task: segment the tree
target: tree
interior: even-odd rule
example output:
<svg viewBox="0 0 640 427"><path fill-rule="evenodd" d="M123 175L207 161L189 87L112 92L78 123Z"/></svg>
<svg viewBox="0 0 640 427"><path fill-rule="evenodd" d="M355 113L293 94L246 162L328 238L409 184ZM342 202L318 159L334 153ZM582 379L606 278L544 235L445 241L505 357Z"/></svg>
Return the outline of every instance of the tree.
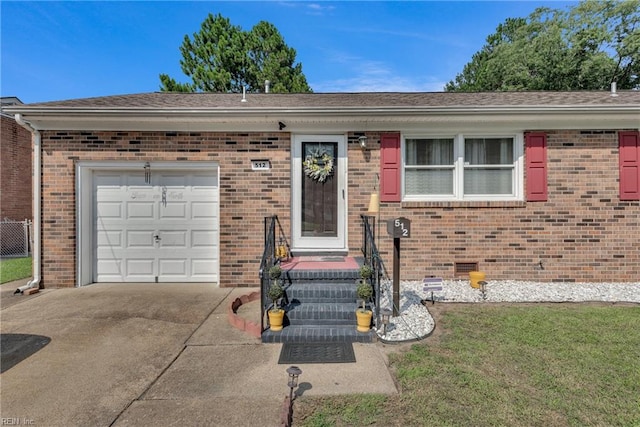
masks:
<svg viewBox="0 0 640 427"><path fill-rule="evenodd" d="M193 39L186 35L180 48L182 56L180 63L182 71L192 79L191 83L180 83L166 74L160 74L161 90L177 92L241 92L243 87L249 92L259 92L264 89L265 79L271 82L270 91L276 93L303 92L312 92L303 73L301 64L295 64L296 50L287 46L278 30L270 23L262 21L257 24L248 32L244 31L238 26L232 25L229 19L222 16L209 14L202 24L199 32L193 34Z"/></svg>
<svg viewBox="0 0 640 427"><path fill-rule="evenodd" d="M446 85L445 91L504 91L527 90L596 90L607 89L612 81L616 81L620 89L640 88L640 0L629 0L624 2L604 1L585 1L565 11L545 8L538 8L526 18L509 18L498 26L495 33L487 37L486 43L456 77Z"/></svg>

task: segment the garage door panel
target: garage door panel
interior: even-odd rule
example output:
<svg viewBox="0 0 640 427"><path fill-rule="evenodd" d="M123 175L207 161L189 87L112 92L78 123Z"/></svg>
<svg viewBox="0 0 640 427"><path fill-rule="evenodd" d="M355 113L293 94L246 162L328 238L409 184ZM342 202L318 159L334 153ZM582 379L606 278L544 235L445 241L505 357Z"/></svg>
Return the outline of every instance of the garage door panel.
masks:
<svg viewBox="0 0 640 427"><path fill-rule="evenodd" d="M97 264L98 270L100 273L97 277L97 281L102 282L124 282L124 273L122 268L122 264L120 260L112 260L99 260Z"/></svg>
<svg viewBox="0 0 640 427"><path fill-rule="evenodd" d="M187 276L187 270L188 260L182 258L177 259L162 259L159 261L160 273L161 276Z"/></svg>
<svg viewBox="0 0 640 427"><path fill-rule="evenodd" d="M112 190L119 191L122 186L126 184L126 182L121 175L110 172L94 172L94 182L97 187L103 190Z"/></svg>
<svg viewBox="0 0 640 427"><path fill-rule="evenodd" d="M213 230L191 230L191 248L212 248L216 247L217 243L217 233Z"/></svg>
<svg viewBox="0 0 640 427"><path fill-rule="evenodd" d="M120 260L100 260L99 263L101 268L101 272L107 275L122 275L122 264Z"/></svg>
<svg viewBox="0 0 640 427"><path fill-rule="evenodd" d="M217 216L217 206L218 206L215 202L211 201L212 202L193 202L191 205L191 212L192 210L191 219L215 219Z"/></svg>
<svg viewBox="0 0 640 427"><path fill-rule="evenodd" d="M168 188L180 188L184 189L188 184L189 176L179 172L174 173L159 173L156 175L158 184Z"/></svg>
<svg viewBox="0 0 640 427"><path fill-rule="evenodd" d="M187 249L187 240L188 232L185 228L184 230L166 231L161 231L159 235L161 239L159 243L160 248Z"/></svg>
<svg viewBox="0 0 640 427"><path fill-rule="evenodd" d="M128 186L128 190L140 190L144 191L148 190L149 186L145 172L141 171L139 172L128 172L123 176L127 186Z"/></svg>
<svg viewBox="0 0 640 427"><path fill-rule="evenodd" d="M123 240L122 237L123 233L119 230L115 230L111 231L101 231L97 233L97 243L99 247L113 247L122 248L123 244Z"/></svg>
<svg viewBox="0 0 640 427"><path fill-rule="evenodd" d="M143 276L154 277L155 275L155 271L154 267L155 261L153 258L142 258L140 259L130 258L126 260L126 269L127 267L126 275L131 278Z"/></svg>
<svg viewBox="0 0 640 427"><path fill-rule="evenodd" d="M184 171L159 172L154 170L152 165L151 183L146 183L144 173L139 171L94 172L95 221L95 281L153 282L218 281L219 262L218 191L217 171L188 172Z"/></svg>
<svg viewBox="0 0 640 427"><path fill-rule="evenodd" d="M102 202L98 204L97 214L99 218L106 219L123 219L123 215L122 202Z"/></svg>
<svg viewBox="0 0 640 427"><path fill-rule="evenodd" d="M171 202L162 207L160 211L160 219L179 219L183 220L187 218L187 202Z"/></svg>
<svg viewBox="0 0 640 427"><path fill-rule="evenodd" d="M196 189L204 187L209 188L213 188L214 184L212 186L212 178L217 179L217 174L213 173L212 174L206 173L200 173L196 172L191 175L190 184L192 188Z"/></svg>
<svg viewBox="0 0 640 427"><path fill-rule="evenodd" d="M150 201L148 202L127 202L127 219L131 219L138 220L138 219L151 220L155 218L155 202Z"/></svg>
<svg viewBox="0 0 640 427"><path fill-rule="evenodd" d="M218 270L218 262L207 259L191 259L191 275L194 277L208 278L204 280L211 280L210 277L216 277L216 281L218 276L215 276Z"/></svg>
<svg viewBox="0 0 640 427"><path fill-rule="evenodd" d="M154 238L155 230L131 230L127 231L127 248L136 248L134 249L145 248L154 249L155 245L155 240Z"/></svg>

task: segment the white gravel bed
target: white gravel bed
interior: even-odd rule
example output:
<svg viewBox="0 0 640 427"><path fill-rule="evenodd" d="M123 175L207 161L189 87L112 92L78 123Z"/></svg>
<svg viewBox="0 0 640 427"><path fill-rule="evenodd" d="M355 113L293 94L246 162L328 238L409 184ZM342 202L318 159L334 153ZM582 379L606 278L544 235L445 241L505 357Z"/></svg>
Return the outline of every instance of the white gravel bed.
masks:
<svg viewBox="0 0 640 427"><path fill-rule="evenodd" d="M521 281L488 281L484 295L480 290L471 287L468 280L457 280L453 281L444 281L442 285L443 290L434 292L435 302L497 302L623 302L640 303L640 282L620 283L548 283ZM423 338L431 332L435 326L435 322L421 301L431 298L431 292L424 291L424 282L401 281L400 286L400 299L399 316L391 317L385 335L382 328L376 330L381 341L397 342ZM383 281L379 307L392 309L392 285L390 281Z"/></svg>

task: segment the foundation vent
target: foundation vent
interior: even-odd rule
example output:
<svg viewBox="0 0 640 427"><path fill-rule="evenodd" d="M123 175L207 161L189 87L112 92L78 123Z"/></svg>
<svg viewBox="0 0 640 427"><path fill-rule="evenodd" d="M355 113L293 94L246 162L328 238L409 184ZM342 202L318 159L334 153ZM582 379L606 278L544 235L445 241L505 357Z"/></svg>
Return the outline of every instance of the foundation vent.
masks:
<svg viewBox="0 0 640 427"><path fill-rule="evenodd" d="M468 273L472 271L478 271L478 262L457 262L455 263L454 264L454 275L457 276L468 276Z"/></svg>

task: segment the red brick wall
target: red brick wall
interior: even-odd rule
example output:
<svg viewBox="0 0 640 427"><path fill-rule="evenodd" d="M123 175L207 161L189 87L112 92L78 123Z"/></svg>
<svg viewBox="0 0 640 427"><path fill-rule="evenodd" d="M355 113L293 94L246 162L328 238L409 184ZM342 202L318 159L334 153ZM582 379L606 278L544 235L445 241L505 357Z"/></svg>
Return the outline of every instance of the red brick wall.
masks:
<svg viewBox="0 0 640 427"><path fill-rule="evenodd" d="M7 219L19 221L26 219L32 219L32 158L31 133L16 123L14 119L1 115L0 158L0 183L0 219Z"/></svg>
<svg viewBox="0 0 640 427"><path fill-rule="evenodd" d="M43 250L43 285L47 287L69 287L75 285L75 161L99 161L214 161L220 163L220 285L224 287L258 286L258 271L264 243L263 216L278 214L285 229L289 230L290 200L290 133L230 133L226 134L167 132L43 132L43 216L42 220ZM251 171L250 159L271 159L272 167L269 171Z"/></svg>
<svg viewBox="0 0 640 427"><path fill-rule="evenodd" d="M489 279L504 279L550 281L639 281L640 275L640 202L620 202L618 196L618 140L616 131L548 131L548 175L549 197L547 202L512 202L388 203L381 206L381 220L403 216L411 220L412 237L401 241L401 275L403 279L420 279L431 274L453 279L455 262L477 262ZM359 232L355 224L356 218L368 205L368 192L372 184L368 164L375 170L379 157L379 136L369 132L370 162L350 143L350 181L351 212L350 247L359 245ZM380 246L387 269L392 267L392 238L388 237L385 223L381 225Z"/></svg>
<svg viewBox="0 0 640 427"><path fill-rule="evenodd" d="M455 262L477 262L489 279L557 281L637 281L640 269L638 233L640 225L640 203L618 201L617 132L550 131L548 135L548 166L549 198L548 202L514 202L386 203L381 206L381 220L402 216L412 220L412 238L402 240L402 279L418 279L431 275L453 278ZM43 284L48 287L71 286L75 285L75 161L214 161L220 163L220 285L224 287L257 286L259 264L263 248L263 217L277 213L286 233L290 231L290 133L260 133L114 132L43 132ZM362 152L357 141L358 133L348 134L349 178L348 188L349 212L349 246L351 255L359 255L362 233L360 215L366 212L379 170L379 132L367 132L369 150ZM380 226L380 248L388 270L392 267L392 239L387 237L385 223ZM270 159L273 167L268 171L251 171L250 159Z"/></svg>

